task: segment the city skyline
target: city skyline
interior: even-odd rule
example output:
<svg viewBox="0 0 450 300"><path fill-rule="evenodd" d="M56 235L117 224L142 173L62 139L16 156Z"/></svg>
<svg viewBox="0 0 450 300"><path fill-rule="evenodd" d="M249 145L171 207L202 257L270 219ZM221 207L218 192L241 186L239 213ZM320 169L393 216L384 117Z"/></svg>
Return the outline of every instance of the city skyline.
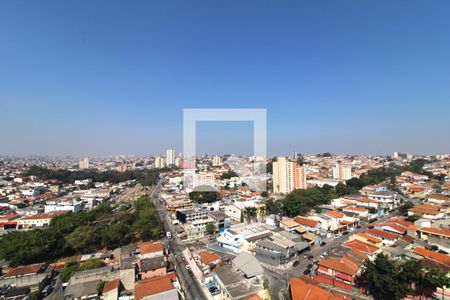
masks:
<svg viewBox="0 0 450 300"><path fill-rule="evenodd" d="M448 126L450 63L450 44L448 10L450 4L441 2L431 5L417 1L363 3L356 1L333 3L241 3L179 2L175 3L139 2L129 5L118 2L70 3L48 2L40 3L23 3L14 1L0 3L0 34L4 38L0 50L0 99L3 110L0 155L48 155L103 156L125 154L141 155L163 153L167 148L182 149L182 116L184 108L267 108L267 151L270 156L288 154L292 152L385 155L398 151L423 155L449 152ZM231 153L251 155L252 130L249 123L229 124L204 124L198 129L199 153Z"/></svg>

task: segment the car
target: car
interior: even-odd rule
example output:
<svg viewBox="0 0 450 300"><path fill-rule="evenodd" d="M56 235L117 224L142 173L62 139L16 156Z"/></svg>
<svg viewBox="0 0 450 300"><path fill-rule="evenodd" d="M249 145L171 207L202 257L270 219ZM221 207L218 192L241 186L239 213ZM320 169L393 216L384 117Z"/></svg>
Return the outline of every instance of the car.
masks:
<svg viewBox="0 0 450 300"><path fill-rule="evenodd" d="M308 264L307 267L309 269L311 269L313 266L313 264Z"/></svg>
<svg viewBox="0 0 450 300"><path fill-rule="evenodd" d="M214 296L214 295L218 295L220 292L218 288L216 287L210 287L209 289L210 293Z"/></svg>
<svg viewBox="0 0 450 300"><path fill-rule="evenodd" d="M311 274L309 273L312 272L308 269L307 269L302 273L305 275Z"/></svg>
<svg viewBox="0 0 450 300"><path fill-rule="evenodd" d="M185 265L185 267L187 270L191 270L191 269L190 265Z"/></svg>
<svg viewBox="0 0 450 300"><path fill-rule="evenodd" d="M321 246L325 246L326 244L326 242L323 242L319 245Z"/></svg>
<svg viewBox="0 0 450 300"><path fill-rule="evenodd" d="M186 258L183 258L183 262L186 266L187 265L189 264Z"/></svg>
<svg viewBox="0 0 450 300"><path fill-rule="evenodd" d="M189 270L187 271L189 275L189 276L193 277L194 275L191 269L187 269Z"/></svg>
<svg viewBox="0 0 450 300"><path fill-rule="evenodd" d="M313 259L315 257L312 255L310 255L309 254L308 259Z"/></svg>
<svg viewBox="0 0 450 300"><path fill-rule="evenodd" d="M341 234L345 235L348 235L349 233L350 232L346 231Z"/></svg>
<svg viewBox="0 0 450 300"><path fill-rule="evenodd" d="M297 260L293 262L293 267L296 267L301 263Z"/></svg>
<svg viewBox="0 0 450 300"><path fill-rule="evenodd" d="M341 237L342 235L341 234L337 234L333 237L336 239Z"/></svg>
<svg viewBox="0 0 450 300"><path fill-rule="evenodd" d="M359 225L355 228L360 229L363 227Z"/></svg>

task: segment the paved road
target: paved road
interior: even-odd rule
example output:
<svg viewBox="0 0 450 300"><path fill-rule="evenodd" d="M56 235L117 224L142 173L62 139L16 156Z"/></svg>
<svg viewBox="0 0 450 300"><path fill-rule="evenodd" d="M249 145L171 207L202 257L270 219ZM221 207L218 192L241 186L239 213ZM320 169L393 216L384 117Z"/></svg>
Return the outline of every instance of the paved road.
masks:
<svg viewBox="0 0 450 300"><path fill-rule="evenodd" d="M158 211L161 218L164 223L164 228L165 232L171 231L172 238L169 242L169 249L174 255L176 266L177 273L180 280L180 284L185 292L186 299L191 300L195 300L208 299L203 293L203 291L199 284L197 280L189 275L187 271L183 262L183 257L182 252L186 248L181 242L177 235L174 227L170 221L168 217L166 209L162 202L160 198L160 193L163 179L160 179L156 186L152 190L149 195L155 206Z"/></svg>

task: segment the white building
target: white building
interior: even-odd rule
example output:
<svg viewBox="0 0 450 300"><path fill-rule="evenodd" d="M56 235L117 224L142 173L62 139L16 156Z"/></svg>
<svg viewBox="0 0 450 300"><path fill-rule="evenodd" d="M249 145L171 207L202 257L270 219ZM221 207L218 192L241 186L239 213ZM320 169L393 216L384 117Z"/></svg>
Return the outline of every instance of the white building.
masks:
<svg viewBox="0 0 450 300"><path fill-rule="evenodd" d="M158 156L154 158L156 159L155 160L154 162L155 168L160 169L165 167L166 166L166 162L164 158L165 157Z"/></svg>
<svg viewBox="0 0 450 300"><path fill-rule="evenodd" d="M88 169L90 165L89 164L89 159L87 158L82 159L84 160L79 161L79 169Z"/></svg>
<svg viewBox="0 0 450 300"><path fill-rule="evenodd" d="M352 178L352 171L351 166L345 165L341 162L339 162L333 167L332 172L333 170L333 178L338 180L340 181L344 181L348 180Z"/></svg>
<svg viewBox="0 0 450 300"><path fill-rule="evenodd" d="M213 155L212 161L212 165L215 166L221 166L222 164L222 160L220 156L215 155L214 157Z"/></svg>
<svg viewBox="0 0 450 300"><path fill-rule="evenodd" d="M209 186L214 187L215 185L215 177L213 173L207 172L201 172L203 173L198 173L193 175L193 187L194 189L199 186Z"/></svg>
<svg viewBox="0 0 450 300"><path fill-rule="evenodd" d="M166 152L166 164L167 166L171 166L175 165L175 153L173 149L167 149Z"/></svg>

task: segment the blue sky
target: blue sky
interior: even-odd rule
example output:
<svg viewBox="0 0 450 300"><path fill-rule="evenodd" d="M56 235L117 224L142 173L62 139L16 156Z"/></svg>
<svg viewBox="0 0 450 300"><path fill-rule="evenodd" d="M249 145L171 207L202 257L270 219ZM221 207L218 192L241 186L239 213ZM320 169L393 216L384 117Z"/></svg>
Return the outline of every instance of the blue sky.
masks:
<svg viewBox="0 0 450 300"><path fill-rule="evenodd" d="M450 2L445 1L186 1L0 1L0 99L1 109L0 154L100 155L121 154L157 154L169 147L182 150L182 108L267 108L268 154L332 152L354 154L387 154L397 150L424 154L450 151L449 129L450 125ZM244 122L232 125L220 122L209 127L204 124L198 128L199 152L251 153L251 125Z"/></svg>

